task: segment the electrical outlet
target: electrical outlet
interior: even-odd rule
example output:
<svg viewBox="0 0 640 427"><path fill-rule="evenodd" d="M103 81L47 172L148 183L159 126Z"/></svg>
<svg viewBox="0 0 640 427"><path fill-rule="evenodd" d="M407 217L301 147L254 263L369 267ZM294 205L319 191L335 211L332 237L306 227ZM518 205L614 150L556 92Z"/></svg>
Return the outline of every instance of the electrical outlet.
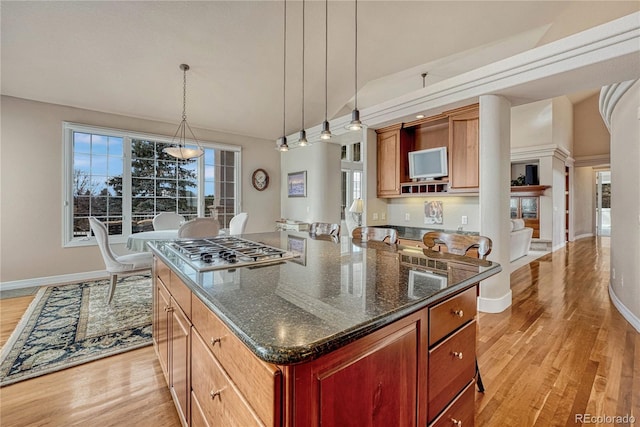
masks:
<svg viewBox="0 0 640 427"><path fill-rule="evenodd" d="M373 213L373 220L378 220L378 213Z"/></svg>
<svg viewBox="0 0 640 427"><path fill-rule="evenodd" d="M409 213L405 213L405 221L410 221L410 215Z"/></svg>
<svg viewBox="0 0 640 427"><path fill-rule="evenodd" d="M616 276L616 272L614 267L612 270L612 279L614 279L615 281Z"/></svg>
<svg viewBox="0 0 640 427"><path fill-rule="evenodd" d="M381 220L386 220L386 214L387 213L383 212L381 214Z"/></svg>
<svg viewBox="0 0 640 427"><path fill-rule="evenodd" d="M624 287L624 277L622 273L620 276L620 283L621 287Z"/></svg>
<svg viewBox="0 0 640 427"><path fill-rule="evenodd" d="M466 225L468 224L468 216L464 215L461 218L461 224Z"/></svg>

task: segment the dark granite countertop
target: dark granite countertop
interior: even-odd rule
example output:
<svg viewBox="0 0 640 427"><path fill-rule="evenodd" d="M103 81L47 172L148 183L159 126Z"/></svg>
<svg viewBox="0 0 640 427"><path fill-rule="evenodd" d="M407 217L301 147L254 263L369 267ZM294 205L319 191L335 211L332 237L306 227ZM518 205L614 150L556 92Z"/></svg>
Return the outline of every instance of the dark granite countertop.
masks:
<svg viewBox="0 0 640 427"><path fill-rule="evenodd" d="M307 233L291 232L244 234L243 238L290 250L295 247L302 253L299 258L271 265L212 271L198 272L165 247L166 242L149 243L153 253L168 265L204 303L210 309L263 361L278 364L294 364L312 360L385 326L440 299L471 286L476 282L499 272L501 266L493 262L377 242L364 243L344 237L340 242L312 239ZM455 282L449 282L447 277L456 277Z"/></svg>
<svg viewBox="0 0 640 427"><path fill-rule="evenodd" d="M467 235L479 235L479 233L474 231L456 230L449 230L441 228L428 228L414 227L394 225L377 225L374 227L387 228L392 228L396 230L398 234L398 238L412 240L422 241L422 237L426 232L431 231L440 231L448 233L460 234Z"/></svg>

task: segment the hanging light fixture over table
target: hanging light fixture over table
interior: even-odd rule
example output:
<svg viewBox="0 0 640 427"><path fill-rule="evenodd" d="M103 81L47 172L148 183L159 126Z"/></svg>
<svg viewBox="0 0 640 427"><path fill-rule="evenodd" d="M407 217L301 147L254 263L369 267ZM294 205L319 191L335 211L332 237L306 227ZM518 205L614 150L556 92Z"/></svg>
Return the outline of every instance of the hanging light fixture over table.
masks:
<svg viewBox="0 0 640 427"><path fill-rule="evenodd" d="M186 118L186 72L191 68L186 64L181 64L180 68L183 72L183 108L182 119L172 139L172 146L164 148L163 152L164 152L176 158L186 160L197 158L203 155L204 151L189 125ZM191 148L186 146L187 136L187 130L191 134L191 138L196 142L198 148Z"/></svg>

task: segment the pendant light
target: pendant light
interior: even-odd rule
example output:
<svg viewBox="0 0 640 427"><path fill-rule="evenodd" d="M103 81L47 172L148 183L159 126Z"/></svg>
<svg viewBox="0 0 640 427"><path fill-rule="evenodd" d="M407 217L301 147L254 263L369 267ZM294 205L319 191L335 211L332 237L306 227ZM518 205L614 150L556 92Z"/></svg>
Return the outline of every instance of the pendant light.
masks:
<svg viewBox="0 0 640 427"><path fill-rule="evenodd" d="M328 83L328 43L328 0L325 0L325 119L322 125L322 130L319 137L323 140L327 140L331 139L332 135L329 126L327 110L328 110L328 99L327 95Z"/></svg>
<svg viewBox="0 0 640 427"><path fill-rule="evenodd" d="M360 120L360 114L358 109L357 98L358 89L357 70L358 59L357 48L357 25L358 21L357 8L357 0L355 0L355 17L354 19L355 23L354 27L355 27L354 49L355 51L354 58L354 62L355 90L355 98L354 109L352 112L352 119L346 129L353 131L358 131L362 129L362 124Z"/></svg>
<svg viewBox="0 0 640 427"><path fill-rule="evenodd" d="M298 142L300 146L307 146L308 142L306 136L306 132L304 128L305 110L304 96L305 90L305 25L305 0L302 0L302 109L301 128Z"/></svg>
<svg viewBox="0 0 640 427"><path fill-rule="evenodd" d="M191 68L186 64L181 64L180 68L183 72L183 108L182 119L172 139L172 146L164 148L163 152L178 159L188 160L197 158L203 155L204 151L189 125L186 118L186 72ZM188 148L186 145L187 129L191 135L191 137L196 143L198 148ZM175 143L177 137L177 145Z"/></svg>
<svg viewBox="0 0 640 427"><path fill-rule="evenodd" d="M422 88L425 88L426 86L426 78L428 74L427 72L423 72L421 75L422 79ZM425 117L425 115L421 113L421 114L416 115L417 120L418 119L421 119Z"/></svg>
<svg viewBox="0 0 640 427"><path fill-rule="evenodd" d="M286 152L289 148L287 143L286 132L286 5L286 0L284 0L283 31L283 132L281 137L278 142L278 150L282 152Z"/></svg>

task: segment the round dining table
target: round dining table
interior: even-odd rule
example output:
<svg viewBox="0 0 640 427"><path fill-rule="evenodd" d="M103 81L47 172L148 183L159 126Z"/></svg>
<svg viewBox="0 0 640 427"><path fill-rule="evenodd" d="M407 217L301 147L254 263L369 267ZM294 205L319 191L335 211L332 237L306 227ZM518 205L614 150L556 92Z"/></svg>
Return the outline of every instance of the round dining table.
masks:
<svg viewBox="0 0 640 427"><path fill-rule="evenodd" d="M174 240L178 238L178 229L170 229L166 230L157 230L140 232L129 235L127 242L127 248L133 251L140 252L145 252L149 250L146 244L147 242L164 240Z"/></svg>

